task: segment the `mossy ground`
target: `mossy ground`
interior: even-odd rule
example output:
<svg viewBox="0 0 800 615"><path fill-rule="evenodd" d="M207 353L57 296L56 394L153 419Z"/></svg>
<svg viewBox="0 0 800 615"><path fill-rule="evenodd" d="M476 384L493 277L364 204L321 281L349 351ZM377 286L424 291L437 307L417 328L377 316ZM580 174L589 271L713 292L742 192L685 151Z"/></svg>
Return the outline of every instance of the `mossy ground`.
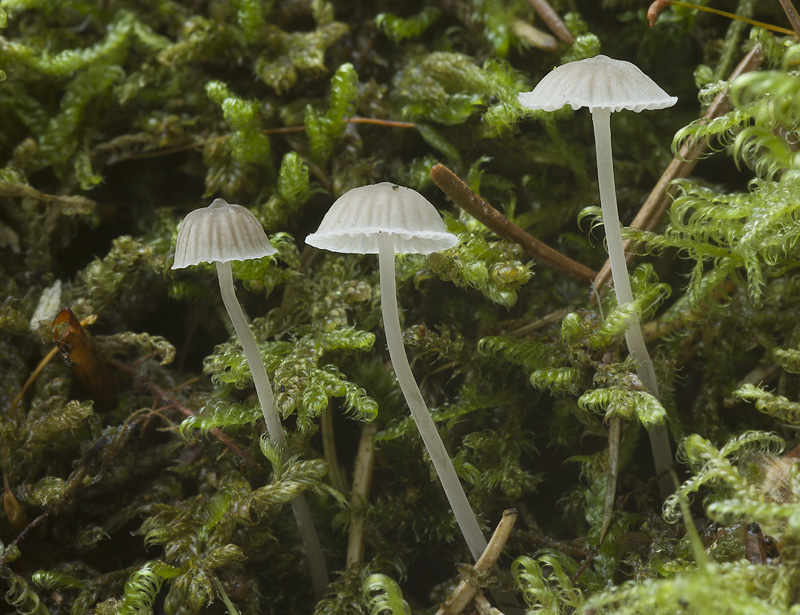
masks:
<svg viewBox="0 0 800 615"><path fill-rule="evenodd" d="M382 336L376 258L321 253L303 244L333 200L351 187L388 180L418 189L437 205L460 244L449 252L397 260L406 345L417 378L471 500L488 532L511 506L521 513L500 562L501 579L533 613L797 613L800 605L800 482L791 460L775 456L795 443L800 414L800 251L797 39L675 7L648 28L645 1L552 0L576 40L545 51L520 40L519 20L547 29L525 0L411 1L244 0L59 2L2 0L0 18L0 403L4 514L0 514L0 566L6 609L20 613L373 613L434 611L469 557L390 370ZM632 305L617 308L611 296L596 306L586 285L530 260L519 245L494 234L449 201L428 177L434 163L443 162L521 227L591 269L603 265L602 231L589 223L598 200L591 126L587 112L530 113L515 101L555 65L600 53L634 62L680 101L673 109L612 117L621 220L630 221L672 157L670 144L707 136L714 150L679 187L666 218L650 232L626 231L642 242ZM293 457L282 463L267 444L246 364L224 313L211 265L178 272L169 269L179 220L216 196L243 204L257 214L279 254L233 268L283 415ZM310 501L333 582L321 601L313 597L289 501L302 491ZM640 390L622 335L632 312L650 326L664 406ZM679 495L662 501L643 428L665 416L678 454ZM693 123L748 49L763 48L763 69L732 84L732 111L708 125ZM616 506L609 533L600 547L610 418L623 418ZM369 495L350 497L361 433L373 430L376 452ZM779 2L714 2L714 6L784 26ZM54 347L54 319L65 305L86 322L86 341L73 320L55 327L62 346L17 401L26 381ZM348 535L363 520L363 561L346 567Z"/></svg>

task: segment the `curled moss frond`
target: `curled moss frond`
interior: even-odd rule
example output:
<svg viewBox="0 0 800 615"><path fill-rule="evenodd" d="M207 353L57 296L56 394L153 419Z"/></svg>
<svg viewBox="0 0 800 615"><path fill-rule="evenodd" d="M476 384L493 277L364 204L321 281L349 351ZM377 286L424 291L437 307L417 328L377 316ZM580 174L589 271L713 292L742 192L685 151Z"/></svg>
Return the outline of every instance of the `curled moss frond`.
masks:
<svg viewBox="0 0 800 615"><path fill-rule="evenodd" d="M441 11L438 7L432 6L428 6L415 15L408 18L403 18L391 13L380 13L375 18L375 23L386 35L391 40L396 44L401 42L405 39L416 39L423 35L427 29L437 21L441 15Z"/></svg>
<svg viewBox="0 0 800 615"><path fill-rule="evenodd" d="M522 593L524 601L529 607L529 612L541 613L543 615L565 615L582 607L585 600L582 590L574 585L571 579L577 572L580 564L571 558L555 550L542 550L535 558L526 556L519 557L513 562L511 570L516 585ZM591 571L585 571L582 576L584 581L593 575Z"/></svg>
<svg viewBox="0 0 800 615"><path fill-rule="evenodd" d="M365 578L362 587L362 596L370 615L410 615L411 609L403 599L402 592L397 584L388 576L381 574L373 574Z"/></svg>
<svg viewBox="0 0 800 615"><path fill-rule="evenodd" d="M755 403L755 407L758 411L768 415L779 421L792 425L800 424L800 403L791 401L784 396L776 395L752 384L745 384L735 391L734 395L739 399Z"/></svg>
<svg viewBox="0 0 800 615"><path fill-rule="evenodd" d="M152 612L154 604L162 585L163 581L175 577L178 573L178 569L158 561L150 561L132 573L126 582L118 613L122 615L137 615Z"/></svg>
<svg viewBox="0 0 800 615"><path fill-rule="evenodd" d="M775 434L765 432L749 431L729 440L721 449L717 449L712 443L696 434L692 434L682 443L679 454L694 471L694 475L681 485L676 493L668 497L664 505L664 518L673 523L680 518L679 505L681 498L687 499L705 485L710 485L716 488L715 500L727 499L729 495L733 494L742 499L759 503L763 502L763 498L734 465L735 461L752 451L777 452L783 447L783 440Z"/></svg>

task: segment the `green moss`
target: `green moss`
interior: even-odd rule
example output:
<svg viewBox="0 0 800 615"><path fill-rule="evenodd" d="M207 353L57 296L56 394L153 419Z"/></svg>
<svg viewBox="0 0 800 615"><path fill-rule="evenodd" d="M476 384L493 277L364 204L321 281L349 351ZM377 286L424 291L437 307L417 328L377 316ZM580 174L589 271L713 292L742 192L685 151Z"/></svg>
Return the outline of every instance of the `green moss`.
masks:
<svg viewBox="0 0 800 615"><path fill-rule="evenodd" d="M798 466L779 452L795 445L800 389L798 242L797 41L679 7L667 8L650 31L642 8L625 1L551 1L577 40L552 52L520 46L511 27L518 19L545 27L525 0L415 3L407 6L318 0L173 2L0 1L0 117L0 460L6 484L0 523L0 568L7 611L22 613L303 613L359 615L429 609L442 602L468 556L388 362L382 330L377 262L373 255L340 255L314 250L303 243L337 195L351 187L385 180L415 187L434 203L459 243L444 253L398 257L396 265L405 346L416 378L471 502L488 531L511 506L521 511L499 564L498 582L518 588L527 613L672 613L676 612L795 613L798 597ZM484 198L525 231L595 270L606 260L597 205L593 143L587 114L566 109L550 114L526 111L516 101L557 64L602 53L637 62L681 103L669 110L614 114L614 147L620 217L631 221L674 151L699 139L711 142L707 156L676 184L665 220L650 232L623 229L638 244L633 303L617 306L611 292L595 303L590 288L531 258L518 244L460 211L430 180L430 166L443 161ZM272 381L290 449L286 459L268 444L246 362L229 329L211 263L184 272L169 269L179 219L217 195L241 203L263 223L278 254L233 265L236 287ZM104 405L80 386L81 355L50 355L54 304L97 319L87 337L119 395ZM333 579L324 596L310 596L303 548L287 504L301 493L309 502ZM665 422L680 442L678 492L664 503L657 490L642 428ZM661 401L644 392L625 348L624 331L635 318L644 323L662 387ZM602 545L609 458L607 419L622 418L616 507ZM375 432L371 491L353 494L360 435ZM758 44L765 57L764 69L726 80L745 48ZM755 521L767 537L767 561L745 562L748 526ZM784 18L779 7L743 0L734 10L776 23ZM715 96L729 87L732 108L718 119L695 121ZM346 564L350 532L362 522L363 559ZM30 324L42 301L46 320ZM42 370L24 392L25 382L41 362Z"/></svg>

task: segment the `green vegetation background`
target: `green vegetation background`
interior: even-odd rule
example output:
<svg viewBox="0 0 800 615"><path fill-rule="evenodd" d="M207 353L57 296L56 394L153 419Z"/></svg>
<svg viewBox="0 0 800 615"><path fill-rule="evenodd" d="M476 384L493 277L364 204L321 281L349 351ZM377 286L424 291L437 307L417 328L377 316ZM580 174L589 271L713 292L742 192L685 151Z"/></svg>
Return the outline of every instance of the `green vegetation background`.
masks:
<svg viewBox="0 0 800 615"><path fill-rule="evenodd" d="M513 586L531 613L800 613L800 477L781 453L800 423L800 290L799 77L797 40L684 9L668 9L650 30L644 1L552 0L577 41L544 51L521 40L517 21L545 27L525 0L351 1L1 0L0 5L0 426L5 510L0 516L0 569L7 611L42 613L401 613L403 596L414 612L433 612L470 560L395 383L381 337L376 258L319 253L303 243L334 199L352 187L388 180L418 189L437 205L460 244L444 254L397 259L407 352L465 487L488 532L510 506L521 513L500 564L502 576L475 582ZM492 233L453 205L428 179L431 165L443 161L519 226L596 270L604 263L591 128L587 112L533 113L515 101L556 65L601 53L634 62L681 102L673 109L612 117L621 218L629 222L682 141L710 137L716 154L700 162L692 178L679 183L667 220L653 233L625 231L643 241L634 305L591 304L588 288L525 257L520 247ZM282 465L261 441L263 426L247 368L221 304L212 267L170 271L176 229L183 215L219 196L249 207L263 223L279 254L233 268L282 412L294 457ZM11 403L53 345L51 318L66 305L81 319L94 315L91 343L112 364L89 391L59 355L50 361L18 404ZM301 491L309 498L334 581L322 600L314 600L288 501ZM641 391L623 345L630 311L663 324L651 345L664 395L663 406ZM665 413L678 453L680 489L664 503L659 495L643 425L663 420ZM609 535L598 550L608 458L607 419L624 418L617 503ZM733 111L706 125L694 123L748 48L762 46L764 68L732 84ZM374 423L377 454L369 498L350 502L354 457L363 428ZM744 0L713 5L783 26L786 20L778 2ZM365 519L364 561L345 568L348 533L355 515ZM767 536L764 560L745 559L755 522ZM414 127L351 122L354 117L412 122Z"/></svg>

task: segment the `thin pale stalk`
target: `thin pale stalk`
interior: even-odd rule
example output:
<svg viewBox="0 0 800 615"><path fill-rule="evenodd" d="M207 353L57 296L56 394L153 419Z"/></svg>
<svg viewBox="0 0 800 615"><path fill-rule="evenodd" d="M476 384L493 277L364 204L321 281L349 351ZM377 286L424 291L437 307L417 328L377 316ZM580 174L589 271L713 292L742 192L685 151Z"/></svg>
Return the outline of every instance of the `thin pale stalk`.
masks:
<svg viewBox="0 0 800 615"><path fill-rule="evenodd" d="M332 410L329 403L320 420L323 446L323 454L329 465L329 476L330 484L338 491L343 492L347 489L343 475L339 464L336 446L334 426Z"/></svg>
<svg viewBox="0 0 800 615"><path fill-rule="evenodd" d="M372 480L375 456L375 450L373 439L377 431L377 424L369 423L363 426L358 449L354 464L352 491L350 501L351 508L355 511L352 520L348 537L348 544L346 560L346 566L349 568L362 561L364 554L364 517L361 509L368 499Z"/></svg>
<svg viewBox="0 0 800 615"><path fill-rule="evenodd" d="M280 450L285 460L288 453L287 443L275 403L271 386L255 339L235 294L230 262L215 262L217 270L222 299L243 349L244 354L250 368L259 401L266 424L269 438L273 445ZM306 551L315 593L320 597L328 584L328 573L318 536L305 498L302 494L292 500L291 504Z"/></svg>
<svg viewBox="0 0 800 615"><path fill-rule="evenodd" d="M613 282L619 304L632 302L633 298L623 245L617 205L613 165L610 124L610 109L594 109L592 113L597 159L600 199ZM652 395L660 399L657 382L652 362L646 347L638 318L633 318L626 333L626 339L631 356L640 364L637 374ZM671 448L666 429L663 425L649 430L649 434L656 472L660 476L667 476L666 472L672 465ZM671 493L671 484L661 479L660 486L663 495Z"/></svg>
<svg viewBox="0 0 800 615"><path fill-rule="evenodd" d="M472 556L477 561L485 550L487 543L476 517L471 507L449 456L433 421L410 367L403 343L396 292L394 239L390 233L382 233L378 236L381 303L385 334L390 357L397 379L423 441Z"/></svg>

